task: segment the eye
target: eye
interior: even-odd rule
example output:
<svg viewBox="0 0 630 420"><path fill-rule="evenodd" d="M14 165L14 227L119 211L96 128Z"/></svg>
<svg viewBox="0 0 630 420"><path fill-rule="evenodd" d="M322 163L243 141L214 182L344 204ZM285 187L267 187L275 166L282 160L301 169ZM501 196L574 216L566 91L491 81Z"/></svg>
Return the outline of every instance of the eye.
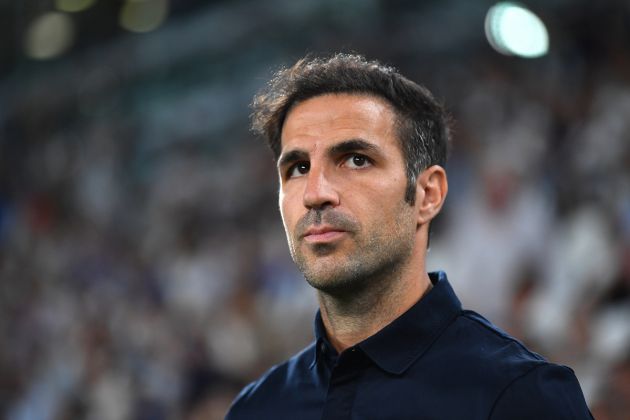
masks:
<svg viewBox="0 0 630 420"><path fill-rule="evenodd" d="M347 157L345 161L345 165L350 168L353 169L363 168L371 165L371 161L366 156L358 154L354 154Z"/></svg>
<svg viewBox="0 0 630 420"><path fill-rule="evenodd" d="M310 168L310 163L308 162L298 162L290 167L287 172L287 177L290 178L294 178L303 176L303 175L307 174Z"/></svg>

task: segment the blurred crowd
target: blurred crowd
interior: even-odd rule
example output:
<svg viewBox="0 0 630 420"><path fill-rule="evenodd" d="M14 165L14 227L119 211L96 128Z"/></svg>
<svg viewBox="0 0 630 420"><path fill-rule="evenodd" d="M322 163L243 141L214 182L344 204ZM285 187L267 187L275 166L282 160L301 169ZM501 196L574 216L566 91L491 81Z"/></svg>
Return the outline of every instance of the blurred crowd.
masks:
<svg viewBox="0 0 630 420"><path fill-rule="evenodd" d="M248 105L243 102L237 130L226 129L221 140L209 141L191 131L177 141L156 145L149 129L116 111L116 106L79 116L36 103L5 103L0 155L0 417L13 420L42 419L220 419L241 387L311 341L316 298L290 259L277 207L277 180L270 152L246 132ZM448 167L450 190L446 206L434 226L428 260L429 269L444 269L466 308L475 309L549 359L574 368L596 419L623 419L630 408L630 54L620 42L604 52L575 47L572 56L551 59L544 66L482 53L452 65L428 64L413 55L389 55L383 50L366 51L370 58L383 58L442 97L454 118L453 152ZM169 118L203 126L223 117L221 105L214 105L211 114L191 118L189 107L168 107Z"/></svg>

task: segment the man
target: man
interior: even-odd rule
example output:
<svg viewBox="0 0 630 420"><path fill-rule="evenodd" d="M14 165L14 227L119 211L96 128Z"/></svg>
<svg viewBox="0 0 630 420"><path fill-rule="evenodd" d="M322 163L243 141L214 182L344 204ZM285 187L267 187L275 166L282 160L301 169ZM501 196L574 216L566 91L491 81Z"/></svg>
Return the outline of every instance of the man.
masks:
<svg viewBox="0 0 630 420"><path fill-rule="evenodd" d="M446 113L427 90L398 74L395 70L359 56L339 54L326 59L305 59L277 74L268 87L254 99L253 129L265 136L275 156L280 180L279 205L292 257L309 284L316 289L320 308L315 319L316 341L288 361L273 368L242 391L228 412L227 419L589 419L590 415L576 377L569 368L549 363L475 313L463 310L443 272L426 274L425 264L430 222L440 211L448 191L445 162L450 134Z"/></svg>

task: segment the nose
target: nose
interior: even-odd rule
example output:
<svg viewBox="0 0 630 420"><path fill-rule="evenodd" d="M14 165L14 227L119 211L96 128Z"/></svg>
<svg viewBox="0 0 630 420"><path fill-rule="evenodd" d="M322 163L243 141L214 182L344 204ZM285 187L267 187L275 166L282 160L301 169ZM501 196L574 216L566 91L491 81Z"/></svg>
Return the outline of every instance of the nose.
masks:
<svg viewBox="0 0 630 420"><path fill-rule="evenodd" d="M312 165L307 175L307 180L304 192L303 199L304 206L309 209L316 209L323 208L328 206L335 207L339 204L339 196L333 184L325 172L324 168L317 168Z"/></svg>

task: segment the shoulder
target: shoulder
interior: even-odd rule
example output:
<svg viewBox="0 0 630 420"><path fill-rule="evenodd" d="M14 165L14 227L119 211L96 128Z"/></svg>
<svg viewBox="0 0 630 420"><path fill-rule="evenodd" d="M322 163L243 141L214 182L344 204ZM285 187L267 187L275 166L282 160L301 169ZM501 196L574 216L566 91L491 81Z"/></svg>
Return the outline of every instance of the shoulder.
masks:
<svg viewBox="0 0 630 420"><path fill-rule="evenodd" d="M475 312L464 310L444 332L437 343L439 351L450 360L454 360L460 369L469 376L481 380L494 382L495 386L500 387L533 368L548 363L543 357L525 347L521 342L502 330L480 315Z"/></svg>
<svg viewBox="0 0 630 420"><path fill-rule="evenodd" d="M244 418L255 418L255 413L259 416L274 413L279 407L278 401L282 401L284 407L289 406L293 399L297 400L299 385L306 383L311 372L311 364L313 360L315 343L310 345L286 361L271 368L259 378L245 387L234 400L226 416L226 420L234 420Z"/></svg>
<svg viewBox="0 0 630 420"><path fill-rule="evenodd" d="M576 376L569 367L547 363L533 368L519 377L515 378L501 393L495 403L489 418L494 420L503 419L509 419L514 420L535 418L541 420L547 419L551 420L588 419L594 418L589 411Z"/></svg>
<svg viewBox="0 0 630 420"><path fill-rule="evenodd" d="M464 369L483 382L491 392L492 407L490 419L592 419L589 412L576 376L570 368L550 363L541 356L525 347L522 343L497 327L477 313L470 311L463 311L454 324L452 333L464 339L465 345L460 354L466 362Z"/></svg>

